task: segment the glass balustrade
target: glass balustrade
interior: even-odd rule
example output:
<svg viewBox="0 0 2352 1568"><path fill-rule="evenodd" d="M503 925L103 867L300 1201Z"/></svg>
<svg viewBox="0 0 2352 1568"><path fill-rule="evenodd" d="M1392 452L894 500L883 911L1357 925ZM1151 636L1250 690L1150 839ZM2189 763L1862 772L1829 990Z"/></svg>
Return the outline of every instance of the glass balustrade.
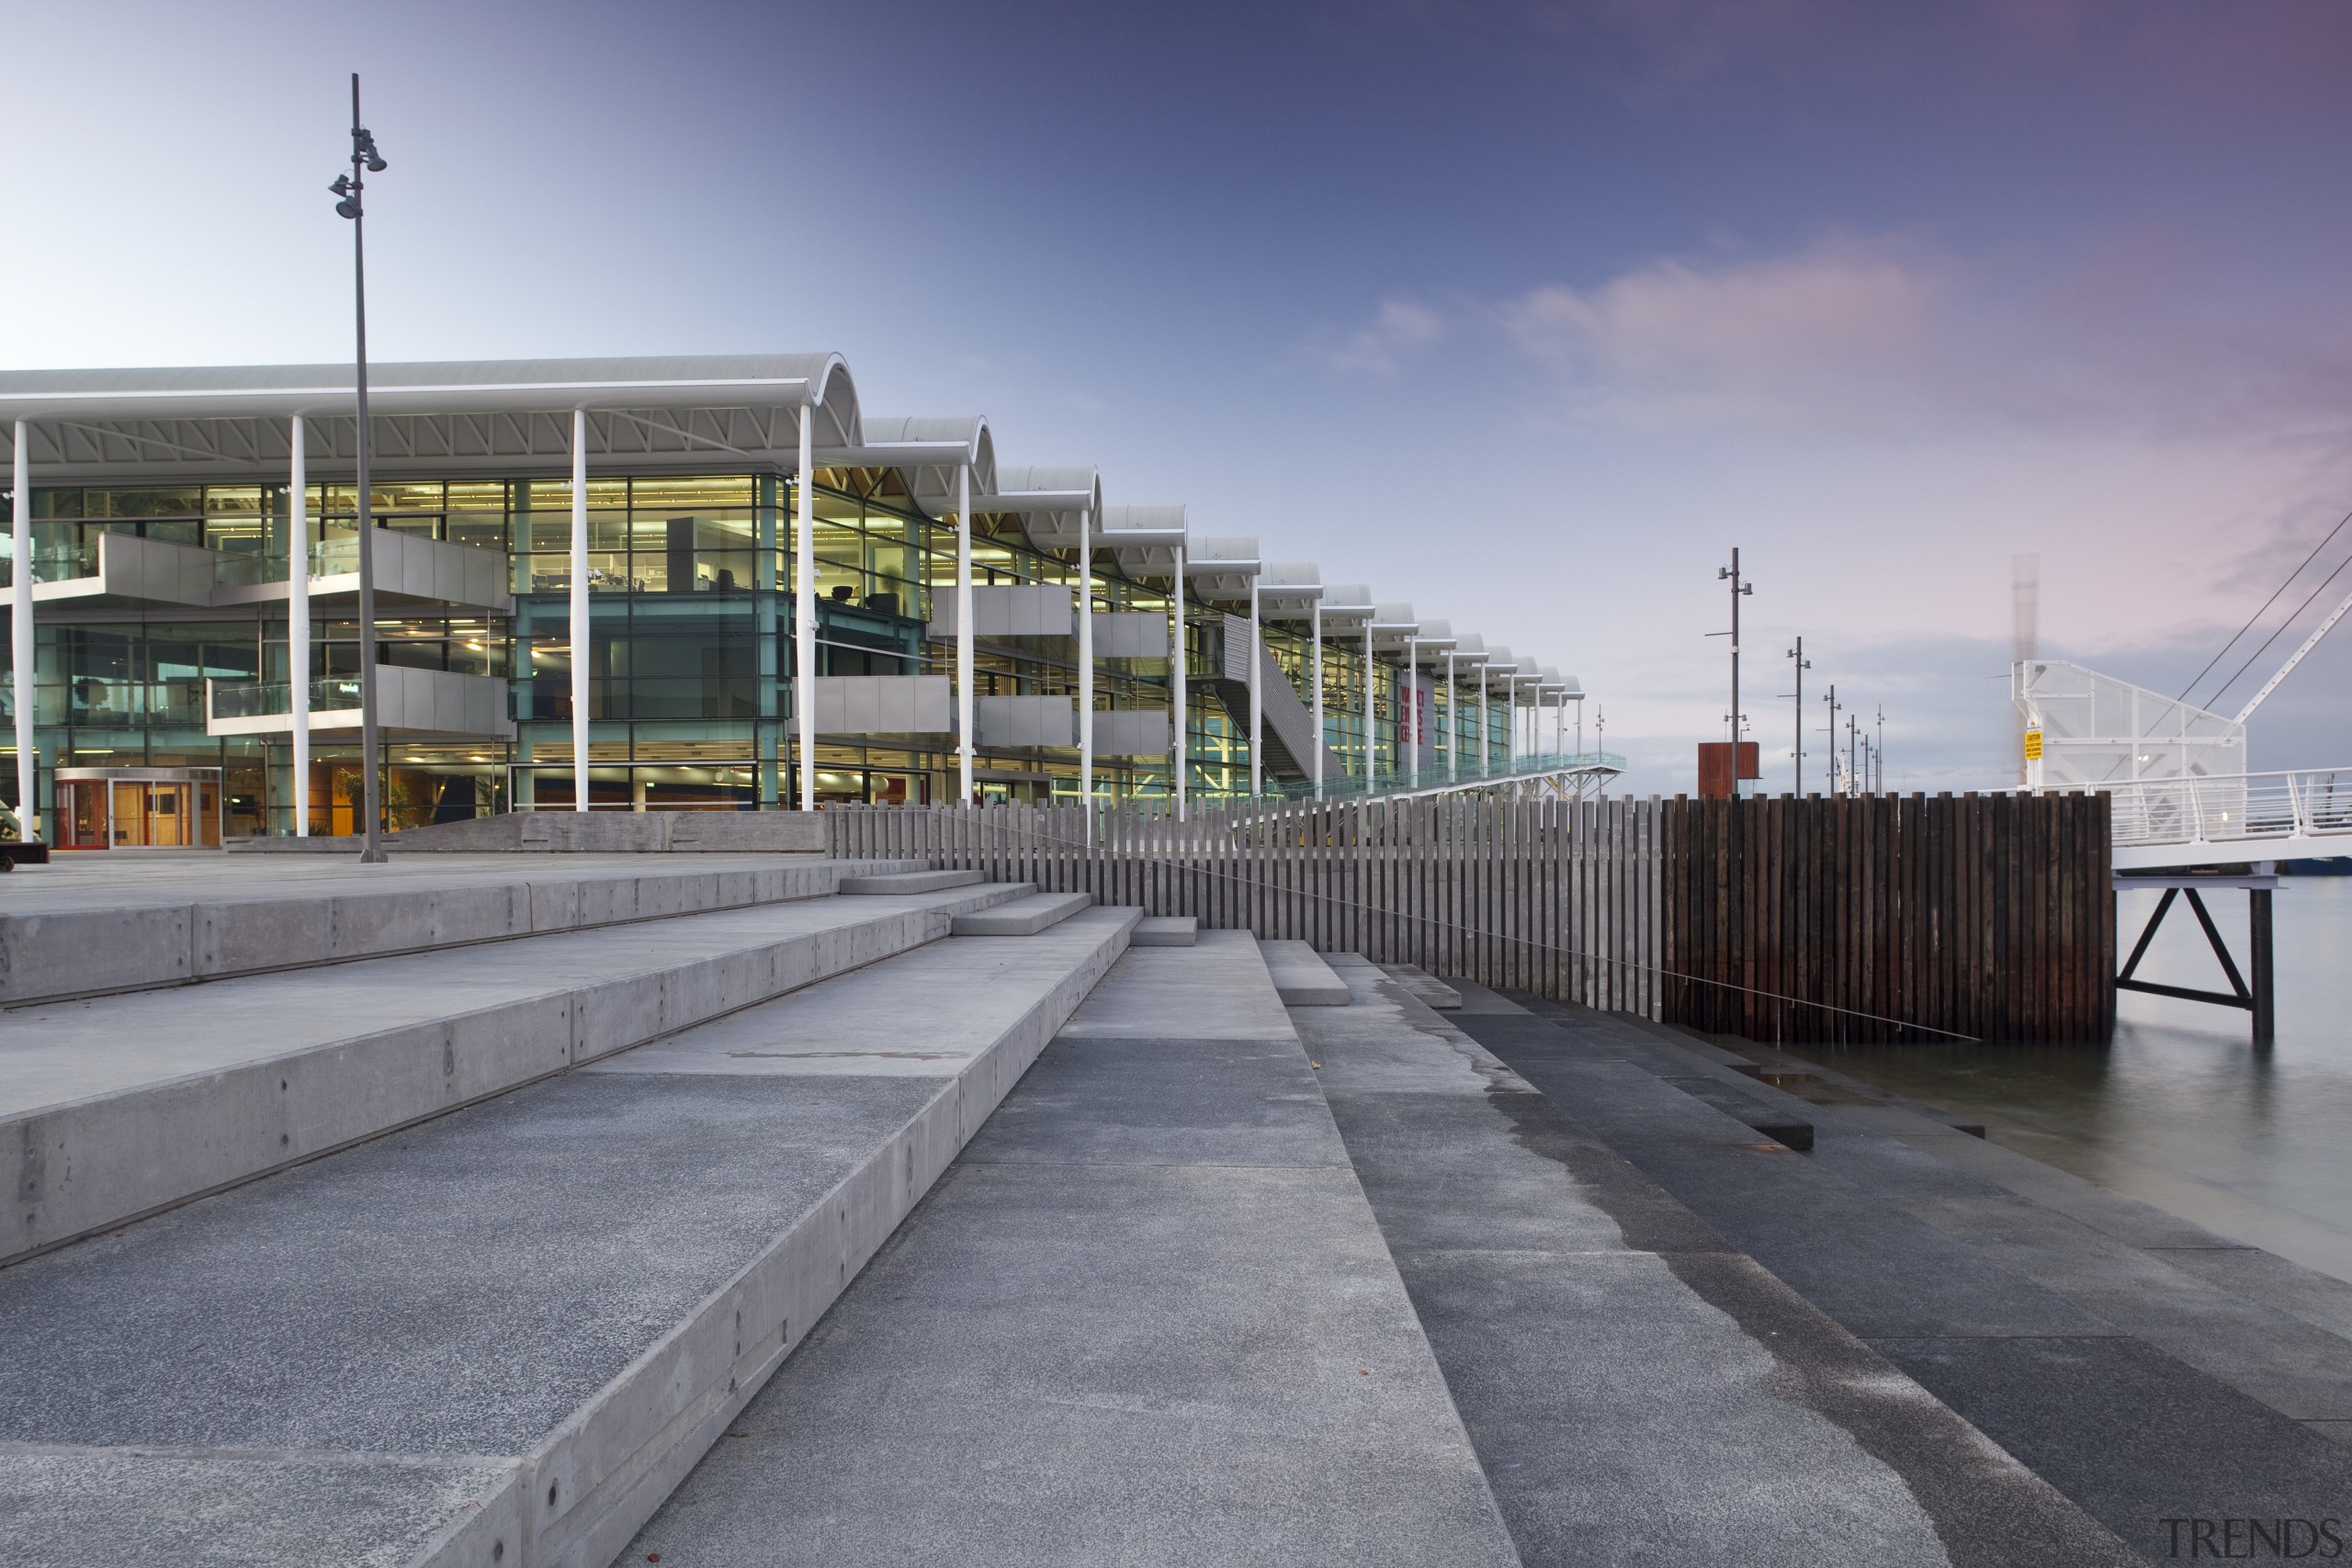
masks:
<svg viewBox="0 0 2352 1568"><path fill-rule="evenodd" d="M247 718L290 715L292 684L286 682L232 682L216 681L210 683L210 716L215 719ZM313 713L356 710L360 705L360 681L356 677L332 677L314 680L310 683L310 711Z"/></svg>

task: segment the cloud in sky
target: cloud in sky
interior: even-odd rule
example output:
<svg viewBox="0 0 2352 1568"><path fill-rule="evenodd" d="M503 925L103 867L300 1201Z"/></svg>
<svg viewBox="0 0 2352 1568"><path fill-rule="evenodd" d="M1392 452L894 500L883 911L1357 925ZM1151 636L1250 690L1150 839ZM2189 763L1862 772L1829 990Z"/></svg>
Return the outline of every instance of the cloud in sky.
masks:
<svg viewBox="0 0 2352 1568"><path fill-rule="evenodd" d="M1383 300L1369 323L1351 331L1321 334L1313 345L1321 359L1331 368L1341 373L1386 379L1396 377L1405 361L1447 336L1448 323L1440 311L1412 298L1398 296Z"/></svg>
<svg viewBox="0 0 2352 1568"><path fill-rule="evenodd" d="M1507 302L1497 312L1504 333L1518 350L1555 367L1589 412L1641 426L1854 423L1916 411L1938 372L1937 327L1945 308L1943 282L1928 268L1859 246L1831 243L1785 256L1709 265L1668 258L1629 271L1590 289L1546 284Z"/></svg>
<svg viewBox="0 0 2352 1568"><path fill-rule="evenodd" d="M2035 288L2014 288L1996 271L1894 243L1833 240L1774 256L1655 260L1589 288L1544 284L1496 307L1494 316L1512 347L1552 370L1568 408L1581 417L1646 430L1747 429L1900 435L1990 428L2045 439L2102 434L2341 441L2352 429L2352 336L2338 322L2199 306L2155 268L2132 268L2111 254Z"/></svg>

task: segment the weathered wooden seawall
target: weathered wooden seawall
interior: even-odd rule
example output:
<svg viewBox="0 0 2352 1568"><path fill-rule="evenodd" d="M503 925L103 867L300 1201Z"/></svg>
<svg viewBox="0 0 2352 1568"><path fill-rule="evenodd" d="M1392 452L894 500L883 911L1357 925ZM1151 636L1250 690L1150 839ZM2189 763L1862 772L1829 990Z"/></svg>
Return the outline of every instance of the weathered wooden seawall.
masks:
<svg viewBox="0 0 2352 1568"><path fill-rule="evenodd" d="M1945 1032L1997 1040L2105 1041L2113 1030L2116 966L2109 800L2102 795L1898 796L1661 801L1661 1019L1712 1032L1792 1042L1928 1039Z"/></svg>
<svg viewBox="0 0 2352 1568"><path fill-rule="evenodd" d="M1712 801L1684 799L1516 800L1462 795L1344 802L1265 802L1195 807L1182 822L1164 808L1050 807L854 807L827 811L831 852L844 857L920 857L1227 927L1590 1005L1762 1040L1925 1039L1946 1035L2103 1041L2112 1026L2114 932L2103 796L1939 796Z"/></svg>

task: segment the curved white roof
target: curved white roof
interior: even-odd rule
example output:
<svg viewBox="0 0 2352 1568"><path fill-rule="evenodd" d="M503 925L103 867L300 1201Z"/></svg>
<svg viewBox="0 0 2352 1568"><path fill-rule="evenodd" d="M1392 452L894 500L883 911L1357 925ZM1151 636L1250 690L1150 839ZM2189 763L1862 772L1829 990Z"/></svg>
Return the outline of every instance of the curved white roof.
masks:
<svg viewBox="0 0 2352 1568"><path fill-rule="evenodd" d="M820 466L893 468L900 471L911 498L932 517L941 517L955 509L958 469L968 462L972 467L971 491L975 513L980 513L979 498L995 486L996 472L991 433L985 418L971 416L890 416L864 420L862 439L854 445L828 447L820 445L814 456Z"/></svg>
<svg viewBox="0 0 2352 1568"><path fill-rule="evenodd" d="M573 410L589 410L590 458L614 466L728 466L748 458L789 469L797 465L799 410L814 407L818 447L858 446L864 438L856 389L841 355L818 354L370 364L368 374L373 457L379 472L569 467ZM168 467L181 473L248 472L255 464L281 465L289 454L289 422L299 414L310 423L305 447L315 470L333 475L356 451L354 367L348 364L0 372L0 438L13 445L13 421L28 421L31 461L53 476L96 480Z"/></svg>
<svg viewBox="0 0 2352 1568"><path fill-rule="evenodd" d="M1171 575L1189 540L1185 507L1179 505L1107 505L1102 512L1102 544L1128 575Z"/></svg>
<svg viewBox="0 0 2352 1568"><path fill-rule="evenodd" d="M976 512L1019 514L1031 545L1042 550L1076 549L1080 543L1081 516L1090 513L1099 520L1102 514L1102 486L1098 470L1089 466L1032 466L996 469L989 496L974 499Z"/></svg>
<svg viewBox="0 0 2352 1568"><path fill-rule="evenodd" d="M1190 538L1182 506L1103 506L1100 474L1090 466L998 468L989 422L975 416L864 418L847 364L835 353L371 363L371 456L379 476L569 471L575 411L585 412L591 473L797 468L801 410L811 410L816 462L826 467L890 468L902 473L914 503L934 517L953 513L958 471L968 464L974 514L1017 515L1032 546L1054 552L1076 547L1083 513L1099 517L1101 547L1129 576L1170 574L1182 553L1190 584L1205 600L1246 600L1254 582L1262 614L1372 631L1376 646L1401 651L1413 637L1417 662L1432 662L1450 646L1457 672L1505 675L1560 702L1582 699L1578 683L1438 621L1418 622L1409 604L1375 604L1363 584L1323 585L1314 563L1262 563L1255 537ZM0 446L13 446L15 422L26 422L31 463L43 482L206 480L285 470L293 419L304 420L306 456L315 476L347 476L357 449L353 367L341 364L0 371Z"/></svg>

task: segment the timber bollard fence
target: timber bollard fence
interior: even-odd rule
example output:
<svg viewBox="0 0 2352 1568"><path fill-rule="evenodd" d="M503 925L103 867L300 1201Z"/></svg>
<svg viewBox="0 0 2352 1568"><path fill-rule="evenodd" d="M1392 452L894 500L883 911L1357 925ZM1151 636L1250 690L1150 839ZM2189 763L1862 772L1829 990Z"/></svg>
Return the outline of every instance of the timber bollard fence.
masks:
<svg viewBox="0 0 2352 1568"><path fill-rule="evenodd" d="M2113 1023L2114 931L2103 795L1874 796L1855 798L1516 800L1461 794L1340 802L1263 800L1193 806L1182 822L1161 805L848 807L825 811L831 853L846 858L914 858L1199 920L1205 929L1239 929L1576 1003L1770 1042L1970 1037L2104 1041Z"/></svg>

